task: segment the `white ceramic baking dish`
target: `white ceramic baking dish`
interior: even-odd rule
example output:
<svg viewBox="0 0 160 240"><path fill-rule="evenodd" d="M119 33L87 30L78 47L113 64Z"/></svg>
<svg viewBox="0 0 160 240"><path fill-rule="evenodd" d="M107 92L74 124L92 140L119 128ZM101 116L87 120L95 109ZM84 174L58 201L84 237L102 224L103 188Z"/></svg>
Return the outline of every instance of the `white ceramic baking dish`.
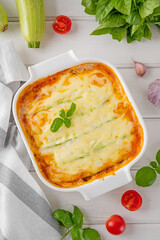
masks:
<svg viewBox="0 0 160 240"><path fill-rule="evenodd" d="M78 59L72 50L71 50L63 54L40 63L35 65L28 68L30 74L30 78L17 92L14 98L13 103L13 114L18 128L28 152L33 164L36 171L39 177L43 183L47 185L51 189L63 192L70 192L77 191L81 193L87 201L100 195L117 188L129 183L132 179L130 172L131 166L140 159L144 152L146 148L148 138L146 128L144 122L134 101L122 77L117 69L113 65L102 59L92 58ZM76 187L72 188L59 188L51 184L47 181L45 179L40 172L37 165L35 161L31 150L24 135L17 116L16 108L16 104L18 97L20 93L26 86L39 79L55 73L78 64L84 63L85 62L101 62L107 65L114 70L118 77L134 109L143 128L144 134L144 141L142 149L138 156L128 164L116 171L115 175L111 175L107 176L103 179L98 179L90 183Z"/></svg>

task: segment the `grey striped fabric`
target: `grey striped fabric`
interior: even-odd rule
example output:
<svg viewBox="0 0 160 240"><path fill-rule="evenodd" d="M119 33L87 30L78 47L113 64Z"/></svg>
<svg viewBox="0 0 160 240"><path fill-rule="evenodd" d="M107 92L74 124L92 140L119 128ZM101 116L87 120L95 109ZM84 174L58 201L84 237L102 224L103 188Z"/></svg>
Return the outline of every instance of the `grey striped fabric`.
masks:
<svg viewBox="0 0 160 240"><path fill-rule="evenodd" d="M14 136L17 129L16 125L14 124L16 123L11 123L6 134L5 143L4 142L4 147L6 147L10 144L11 144L12 141Z"/></svg>
<svg viewBox="0 0 160 240"><path fill-rule="evenodd" d="M52 217L52 211L47 201L41 196L32 188L26 183L10 169L1 163L0 164L0 182L13 192L19 199L36 213L41 218L58 231L59 231L59 229L57 223Z"/></svg>
<svg viewBox="0 0 160 240"><path fill-rule="evenodd" d="M11 41L6 41L4 42L0 42L0 240L60 240L61 236L58 224L56 220L52 218L52 209L43 192L37 183L28 171L30 164L30 159L20 136L16 130L16 127L13 122L8 130L9 122L9 117L12 123L14 118L10 118L11 106L12 98L13 94L19 86L15 81L26 81L29 77L29 73L13 47Z"/></svg>
<svg viewBox="0 0 160 240"><path fill-rule="evenodd" d="M1 231L0 236L2 239L13 240L53 240L60 240L61 236L58 223L52 217L52 210L45 196L40 188L18 156L17 153L11 145L6 148L7 149L0 150L0 225ZM22 152L22 144L20 144L21 150Z"/></svg>
<svg viewBox="0 0 160 240"><path fill-rule="evenodd" d="M3 148L5 143L6 135L6 133L4 129L0 127L0 148Z"/></svg>
<svg viewBox="0 0 160 240"><path fill-rule="evenodd" d="M1 229L0 230L0 240L7 240L3 235Z"/></svg>

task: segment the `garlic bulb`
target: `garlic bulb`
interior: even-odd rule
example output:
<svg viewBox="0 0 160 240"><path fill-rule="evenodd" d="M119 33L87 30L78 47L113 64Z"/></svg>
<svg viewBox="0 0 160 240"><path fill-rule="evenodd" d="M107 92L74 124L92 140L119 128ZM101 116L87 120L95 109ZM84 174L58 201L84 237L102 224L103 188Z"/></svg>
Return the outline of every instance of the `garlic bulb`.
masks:
<svg viewBox="0 0 160 240"><path fill-rule="evenodd" d="M151 83L150 84L148 88L148 100L155 105L155 106L160 107L160 79L158 79L156 80Z"/></svg>

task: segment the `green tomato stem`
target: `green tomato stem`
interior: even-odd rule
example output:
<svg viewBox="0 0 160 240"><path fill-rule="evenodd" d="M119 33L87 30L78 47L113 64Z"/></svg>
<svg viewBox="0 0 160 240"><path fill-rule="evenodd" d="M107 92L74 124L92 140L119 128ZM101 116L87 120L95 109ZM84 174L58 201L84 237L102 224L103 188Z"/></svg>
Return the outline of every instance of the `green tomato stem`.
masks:
<svg viewBox="0 0 160 240"><path fill-rule="evenodd" d="M60 239L62 240L71 232L72 228Z"/></svg>

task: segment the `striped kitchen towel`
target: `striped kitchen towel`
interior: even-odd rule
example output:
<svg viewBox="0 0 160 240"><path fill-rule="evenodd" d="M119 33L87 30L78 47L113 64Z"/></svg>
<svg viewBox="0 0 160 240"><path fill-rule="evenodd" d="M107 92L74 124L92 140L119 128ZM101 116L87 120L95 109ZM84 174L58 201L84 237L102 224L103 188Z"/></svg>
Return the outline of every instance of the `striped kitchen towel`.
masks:
<svg viewBox="0 0 160 240"><path fill-rule="evenodd" d="M15 80L28 80L28 73L20 59L17 55L10 41L2 44L0 42L0 240L60 240L61 236L58 223L52 217L52 209L43 192L37 183L28 171L30 166L30 160L26 150L16 127L12 122L10 131L7 131L8 126L11 106L11 102L13 93L8 86L4 85ZM19 67L17 71L17 64L19 62ZM10 64L12 64L11 71L10 70ZM17 76L15 72L19 72Z"/></svg>
<svg viewBox="0 0 160 240"><path fill-rule="evenodd" d="M22 61L16 52L12 44L12 41L8 40L9 41L4 41L0 42L0 148L3 148L5 143L6 136L10 114L12 96L16 89L20 84L20 81L24 81L28 80L29 76L28 70L27 70Z"/></svg>
<svg viewBox="0 0 160 240"><path fill-rule="evenodd" d="M9 118L10 118L11 104L13 93L10 88L9 88L2 83L0 81L0 148L3 148L5 144L5 141L8 128Z"/></svg>
<svg viewBox="0 0 160 240"><path fill-rule="evenodd" d="M19 157L13 146L9 145L7 148L0 151L0 230L0 239L15 240L57 240L61 238L58 225L52 217L52 210L44 194L39 186L28 171L22 161Z"/></svg>

